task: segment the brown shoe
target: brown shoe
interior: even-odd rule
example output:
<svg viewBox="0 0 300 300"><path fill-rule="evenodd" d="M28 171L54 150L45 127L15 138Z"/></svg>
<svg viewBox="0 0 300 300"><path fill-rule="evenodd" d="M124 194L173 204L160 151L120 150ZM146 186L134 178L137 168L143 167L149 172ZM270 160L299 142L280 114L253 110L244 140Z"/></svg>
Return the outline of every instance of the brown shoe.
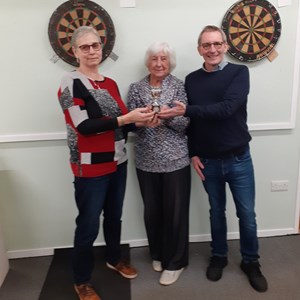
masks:
<svg viewBox="0 0 300 300"><path fill-rule="evenodd" d="M124 277L129 279L133 279L133 278L137 277L137 270L134 268L128 263L124 261L120 261L117 265L114 266L108 263L108 262L106 263L107 267L114 270L118 272Z"/></svg>
<svg viewBox="0 0 300 300"><path fill-rule="evenodd" d="M86 283L88 284L74 285L75 290L78 295L80 300L101 300L101 299L97 294L92 286L93 285Z"/></svg>

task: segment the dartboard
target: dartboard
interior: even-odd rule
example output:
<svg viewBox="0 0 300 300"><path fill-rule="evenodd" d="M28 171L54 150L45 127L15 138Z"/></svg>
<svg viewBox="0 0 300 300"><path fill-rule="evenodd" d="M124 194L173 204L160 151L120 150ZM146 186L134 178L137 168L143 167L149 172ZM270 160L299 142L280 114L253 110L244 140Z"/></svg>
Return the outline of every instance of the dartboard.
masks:
<svg viewBox="0 0 300 300"><path fill-rule="evenodd" d="M269 55L273 51L275 46L279 39L281 32L281 21L278 12L272 4L265 0L245 0L237 2L229 8L222 21L222 28L227 37L229 48L228 52L235 58L241 61L251 62L260 60Z"/></svg>
<svg viewBox="0 0 300 300"><path fill-rule="evenodd" d="M71 0L62 4L55 10L50 19L48 30L48 34L51 45L57 55L66 62L74 66L78 66L76 59L72 51L71 45L70 43L72 35L75 29L81 26L91 26L95 28L99 34L103 47L103 55L102 62L109 56L113 48L115 39L115 29L112 20L107 12L100 6L92 1L82 0Z"/></svg>

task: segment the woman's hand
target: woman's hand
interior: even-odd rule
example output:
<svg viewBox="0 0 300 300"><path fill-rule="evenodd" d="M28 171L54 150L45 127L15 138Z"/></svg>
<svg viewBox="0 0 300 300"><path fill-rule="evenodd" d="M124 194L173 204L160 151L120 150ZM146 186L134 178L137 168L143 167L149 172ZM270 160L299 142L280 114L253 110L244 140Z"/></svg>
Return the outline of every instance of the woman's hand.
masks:
<svg viewBox="0 0 300 300"><path fill-rule="evenodd" d="M197 173L203 182L205 179L205 177L203 173L202 172L203 168L204 170L204 166L201 161L199 157L198 156L194 156L193 158L192 156L192 164Z"/></svg>
<svg viewBox="0 0 300 300"><path fill-rule="evenodd" d="M153 128L161 125L162 121L162 120L159 119L157 113L155 113L153 117L150 121L146 122L145 126L148 127Z"/></svg>
<svg viewBox="0 0 300 300"><path fill-rule="evenodd" d="M169 109L171 108L167 105L161 105L160 108L160 112L158 113L161 113L168 110Z"/></svg>
<svg viewBox="0 0 300 300"><path fill-rule="evenodd" d="M175 100L173 103L174 103L174 107L170 108L166 108L161 110L158 115L159 118L165 119L174 117L184 115L186 110L186 106L184 103Z"/></svg>
<svg viewBox="0 0 300 300"><path fill-rule="evenodd" d="M137 108L129 112L125 115L120 116L117 118L119 126L121 126L132 123L138 123L142 122L142 123L146 122L151 121L154 116L155 113L148 109L150 108L146 107L144 108Z"/></svg>
<svg viewBox="0 0 300 300"><path fill-rule="evenodd" d="M157 113L154 113L154 115L150 120L143 122L137 122L134 124L138 127L146 127L153 128L161 125L162 122L163 121L158 118Z"/></svg>

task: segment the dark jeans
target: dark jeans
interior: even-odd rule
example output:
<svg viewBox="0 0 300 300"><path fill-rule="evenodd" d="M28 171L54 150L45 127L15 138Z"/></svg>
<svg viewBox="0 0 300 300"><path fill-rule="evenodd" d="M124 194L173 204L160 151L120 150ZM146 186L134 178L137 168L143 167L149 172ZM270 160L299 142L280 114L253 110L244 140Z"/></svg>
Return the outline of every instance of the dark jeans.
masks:
<svg viewBox="0 0 300 300"><path fill-rule="evenodd" d="M226 191L225 187L227 182L231 191L236 208L236 213L239 220L240 242L240 249L243 260L247 262L255 260L259 258L258 251L257 226L256 221L256 215L254 210L255 202L255 186L253 165L249 149L246 152L240 155L225 159L200 159L204 165L203 173L206 179L203 182L204 187L209 196L211 229L212 241L211 245L212 249L212 255L221 256L226 256L228 251L227 242L226 205Z"/></svg>
<svg viewBox="0 0 300 300"><path fill-rule="evenodd" d="M190 166L184 168L173 172L165 173L155 173L147 172L137 169L137 173L144 205L144 219L149 245L151 258L155 260L161 261L163 269L172 270L176 270L180 269L188 264L189 223L189 214L190 192L191 181Z"/></svg>
<svg viewBox="0 0 300 300"><path fill-rule="evenodd" d="M120 260L121 254L120 242L121 230L121 221L123 202L125 192L127 173L127 162L120 165L115 173L102 176L89 178L75 177L74 183L76 204L79 212L75 222L77 226L75 231L73 259L74 280L76 284L82 284L90 281L94 265L93 244L98 235L100 222L99 218L102 211L104 212L103 228L106 245L106 259L110 264L115 265Z"/></svg>

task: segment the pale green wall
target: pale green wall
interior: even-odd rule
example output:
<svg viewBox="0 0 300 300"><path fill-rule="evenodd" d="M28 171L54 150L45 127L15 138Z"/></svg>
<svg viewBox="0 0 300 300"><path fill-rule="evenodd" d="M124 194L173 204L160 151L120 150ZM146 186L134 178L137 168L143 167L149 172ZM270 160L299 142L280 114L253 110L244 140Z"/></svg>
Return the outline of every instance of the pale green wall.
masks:
<svg viewBox="0 0 300 300"><path fill-rule="evenodd" d="M257 198L256 210L260 236L278 235L295 232L298 215L297 192L298 184L300 124L298 120L294 129L278 130L255 130L265 128L283 128L293 126L294 116L291 111L299 99L299 95L293 101L299 82L294 83L294 74L299 72L299 61L295 61L296 34L298 18L298 1L287 7L278 8L275 1L271 1L277 8L282 20L283 32L276 49L280 56L272 63L265 59L256 63L248 64L251 74L251 94L249 98L249 122L251 126L253 139L251 146L256 172ZM62 73L73 68L62 61L53 64L50 59L54 53L50 45L47 32L49 19L55 9L65 1L24 0L4 1L0 0L0 35L2 39L0 48L1 76L0 141L26 134L41 138L48 134L52 137L64 132L63 117L56 96L57 90ZM19 251L24 254L27 250L71 246L76 212L73 196L72 176L68 163L68 151L65 140L0 143L0 228L3 232L6 247L10 254ZM202 61L196 50L196 41L201 28L209 23L219 25L226 11L236 1L228 0L212 0L208 1L190 0L136 0L137 8L120 8L118 0L93 1L105 8L113 19L116 31L116 42L113 50L120 58L115 62L109 58L99 67L102 73L116 79L125 100L129 84L144 76L143 55L148 45L155 40L167 41L175 47L177 54L177 67L173 73L183 79L187 73L199 67ZM128 145L130 164L123 218L123 239L136 245L145 243L145 234L142 217L143 211L134 168L131 137ZM197 177L193 174L190 232L192 240L207 240L209 236L209 223L207 198ZM238 230L233 204L229 197L228 210L229 237L235 237ZM271 180L289 180L289 190L285 192L270 192ZM101 233L97 242L104 241Z"/></svg>

